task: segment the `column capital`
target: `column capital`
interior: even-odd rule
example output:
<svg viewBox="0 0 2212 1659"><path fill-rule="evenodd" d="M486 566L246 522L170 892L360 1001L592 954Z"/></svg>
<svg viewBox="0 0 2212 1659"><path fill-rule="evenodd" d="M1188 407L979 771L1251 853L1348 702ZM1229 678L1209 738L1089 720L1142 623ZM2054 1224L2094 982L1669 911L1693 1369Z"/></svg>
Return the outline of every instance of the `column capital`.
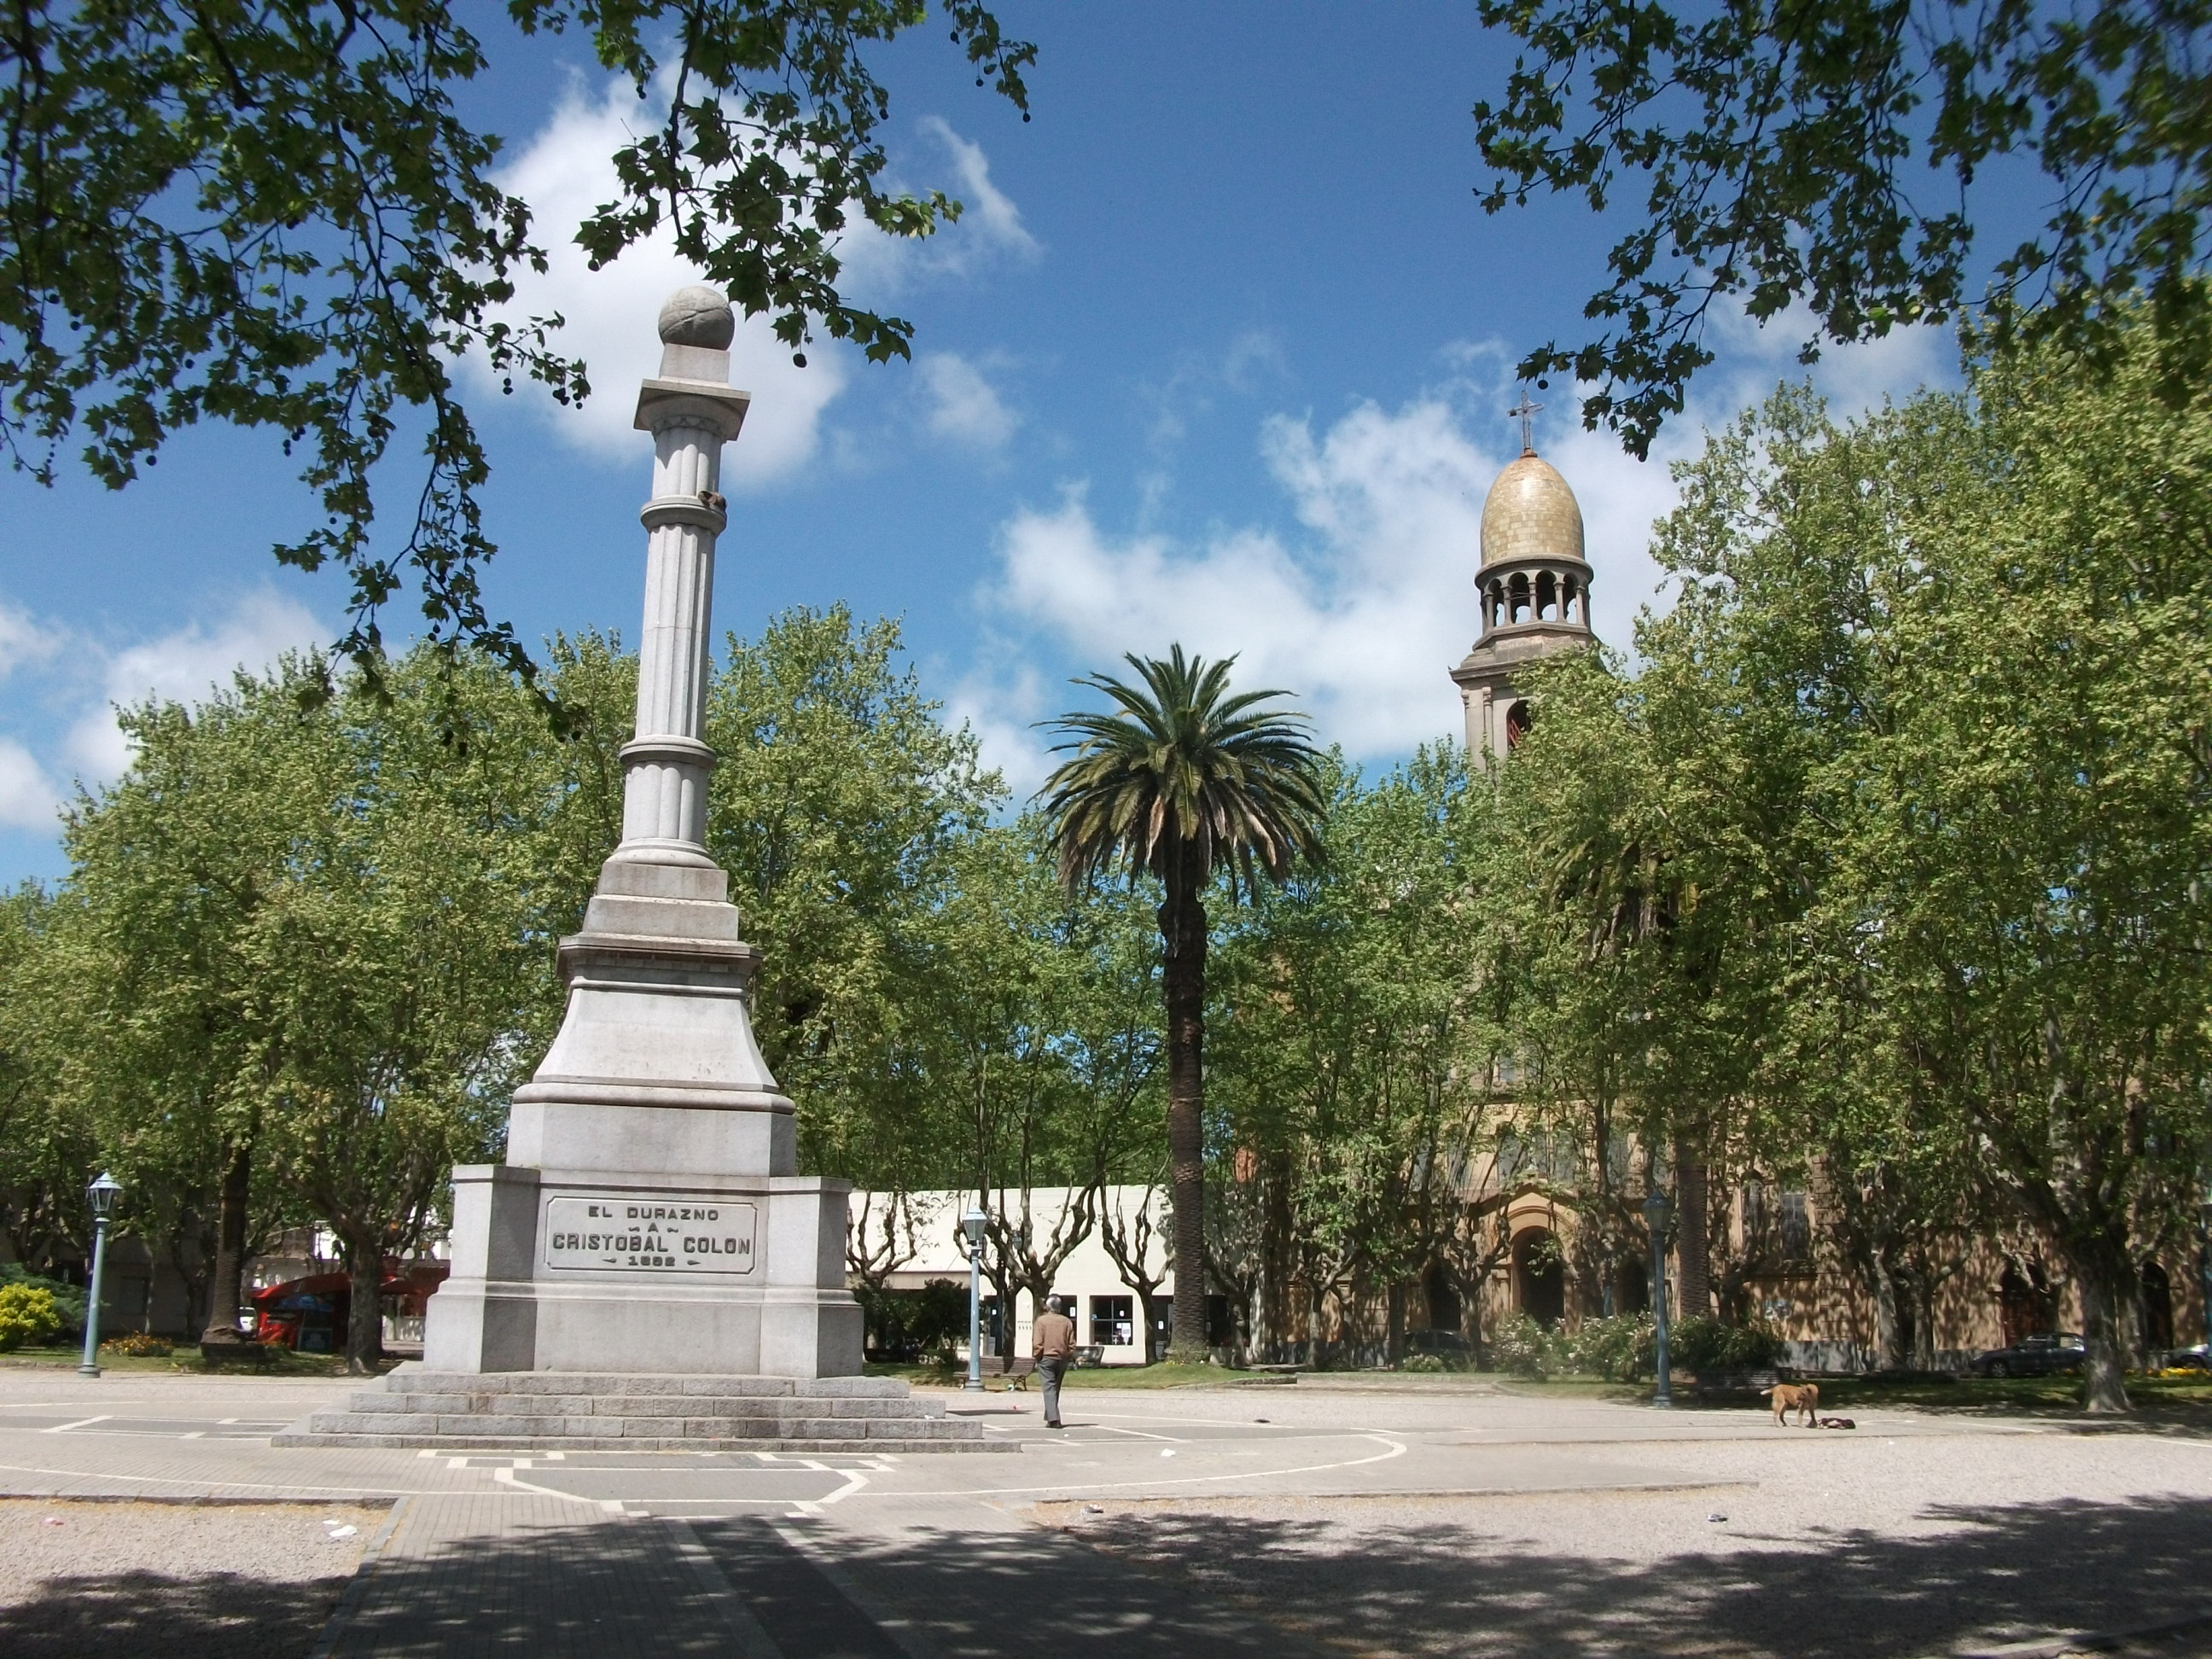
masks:
<svg viewBox="0 0 2212 1659"><path fill-rule="evenodd" d="M750 393L707 381L653 378L642 382L634 422L636 430L652 432L687 422L703 425L719 432L722 443L737 438L750 405Z"/></svg>

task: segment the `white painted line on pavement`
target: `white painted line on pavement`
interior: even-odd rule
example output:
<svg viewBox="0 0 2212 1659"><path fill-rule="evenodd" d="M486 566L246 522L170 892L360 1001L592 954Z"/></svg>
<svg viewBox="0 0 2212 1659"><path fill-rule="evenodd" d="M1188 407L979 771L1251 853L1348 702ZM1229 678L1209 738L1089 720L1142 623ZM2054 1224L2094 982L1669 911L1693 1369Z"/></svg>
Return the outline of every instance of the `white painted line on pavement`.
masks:
<svg viewBox="0 0 2212 1659"><path fill-rule="evenodd" d="M523 1492L548 1496L593 1507L605 1507L599 1500L595 1500L570 1492L519 1480L514 1468L492 1469L492 1479L495 1483ZM618 1502L615 1506L616 1512L621 1512L621 1507Z"/></svg>
<svg viewBox="0 0 2212 1659"><path fill-rule="evenodd" d="M770 1520L767 1524L784 1542L810 1562L823 1578L861 1615L878 1628L908 1659L942 1659L939 1650L916 1626L896 1614L860 1587L836 1560L820 1541L798 1528Z"/></svg>
<svg viewBox="0 0 2212 1659"><path fill-rule="evenodd" d="M684 1559L736 1642L742 1659L784 1659L784 1655L699 1539L687 1519L669 1516L663 1519L673 1539L677 1553Z"/></svg>
<svg viewBox="0 0 2212 1659"><path fill-rule="evenodd" d="M1164 1480L988 1488L951 1489L884 1494L902 1498L972 1498L1073 1491L1091 1492L1122 1487L1151 1488L1209 1484L1279 1477L1356 1467L1386 1461L1405 1454L1407 1445L1379 1435L1364 1435L1358 1438L1385 1439L1388 1449L1370 1456L1312 1465Z"/></svg>
<svg viewBox="0 0 2212 1659"><path fill-rule="evenodd" d="M57 1434L83 1427L103 1421L111 1420L115 1414L107 1413L86 1418L74 1422L49 1427L40 1431L50 1434Z"/></svg>

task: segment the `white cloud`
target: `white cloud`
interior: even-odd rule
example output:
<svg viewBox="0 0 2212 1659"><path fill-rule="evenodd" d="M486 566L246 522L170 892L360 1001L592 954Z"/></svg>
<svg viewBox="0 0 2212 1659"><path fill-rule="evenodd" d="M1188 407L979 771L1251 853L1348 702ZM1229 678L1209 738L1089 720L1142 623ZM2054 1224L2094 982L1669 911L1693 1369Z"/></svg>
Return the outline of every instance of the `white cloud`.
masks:
<svg viewBox="0 0 2212 1659"><path fill-rule="evenodd" d="M66 751L85 779L98 781L113 778L130 763L130 745L115 719L114 710L156 698L191 703L205 699L214 689L227 688L239 668L262 673L288 651L305 651L327 641L327 631L303 605L268 591L246 596L212 625L198 623L118 653L106 664L100 706L86 711L69 730Z"/></svg>
<svg viewBox="0 0 2212 1659"><path fill-rule="evenodd" d="M1009 408L977 365L954 353L931 353L921 357L915 367L928 407L925 422L931 433L954 443L975 449L994 449L1008 441L1019 423L1019 416Z"/></svg>
<svg viewBox="0 0 2212 1659"><path fill-rule="evenodd" d="M0 736L0 826L28 830L57 830L56 817L61 805L60 793L40 764L21 744L11 738Z"/></svg>
<svg viewBox="0 0 2212 1659"><path fill-rule="evenodd" d="M620 192L611 157L655 118L657 100L640 101L627 81L609 82L596 99L573 85L544 127L499 174L501 185L530 203L536 239L548 252L549 270L518 278L516 299L501 313L510 322L557 313L566 323L551 338L555 349L586 362L593 392L580 408L561 406L535 384L516 386L562 438L580 448L635 459L644 441L633 429L636 384L658 372L660 349L654 325L660 306L673 289L701 280L696 270L678 258L665 228L596 272L572 239L577 225ZM809 353L809 368L799 369L764 318L741 319L732 349L732 382L754 396L741 438L724 454L724 488L738 489L787 474L813 454L821 411L845 385L848 372L840 355L826 349ZM465 368L483 386L494 382L481 357L471 356Z"/></svg>
<svg viewBox="0 0 2212 1659"><path fill-rule="evenodd" d="M941 249L954 250L963 259L977 251L991 251L1035 258L1042 248L1023 222L1018 207L990 179L988 161L980 146L960 137L942 118L931 115L919 124L921 131L936 140L949 154L957 179L953 193L963 204L959 225L966 235L933 239Z"/></svg>
<svg viewBox="0 0 2212 1659"><path fill-rule="evenodd" d="M1455 349L1452 362L1479 377L1390 410L1364 402L1319 433L1310 420L1275 416L1262 424L1260 451L1304 535L1252 526L1223 527L1188 543L1141 532L1118 537L1101 529L1079 485L1054 509L1019 512L1002 529L1000 574L981 596L987 607L1089 668L1116 668L1124 652L1158 655L1174 641L1208 655L1238 653L1240 684L1288 688L1315 717L1321 734L1360 757L1389 757L1460 727L1458 694L1446 675L1476 639L1480 507L1492 479L1518 447L1508 420L1507 355L1483 345ZM1650 461L1636 462L1610 434L1581 431L1569 396L1558 396L1537 435L1538 448L1566 477L1581 502L1594 574L1593 621L1607 643L1627 649L1638 610L1654 600L1661 574L1647 551L1650 526L1678 500L1666 464L1701 448L1707 423L1725 421L1796 368L1786 324L1761 336L1741 331L1729 364L1702 382L1689 412L1668 426ZM1923 331L1832 355L1814 376L1844 413L1943 379L1948 337ZM1056 711L1034 676L1003 667L966 699L990 759L1015 775L1036 771L1035 742L1018 731L1024 720Z"/></svg>
<svg viewBox="0 0 2212 1659"><path fill-rule="evenodd" d="M43 664L59 653L66 637L59 628L42 625L25 611L0 604L0 678L4 678L19 667Z"/></svg>
<svg viewBox="0 0 2212 1659"><path fill-rule="evenodd" d="M518 380L515 388L566 441L610 458L635 458L641 441L632 428L636 383L658 371L659 345L653 325L661 303L675 288L702 280L696 270L678 258L666 228L596 272L571 239L578 224L620 192L611 156L656 119L665 106L665 85L642 102L628 80L614 80L594 95L580 83L571 86L546 125L498 174L501 185L531 204L536 240L548 251L548 272L519 276L516 297L500 314L512 322L557 313L566 323L551 338L556 350L586 361L593 392L580 408L563 407L535 385ZM784 478L815 457L825 411L849 382L860 359L848 348L818 337L805 350L809 366L799 368L765 317L741 318L732 350L732 382L753 395L743 434L724 456L724 488L740 490ZM947 156L967 210L957 226L921 241L886 237L864 223L848 232L840 247L842 290L861 304L879 304L917 274L961 276L988 252L1033 255L1037 248L1012 203L991 183L981 149L933 117L921 129ZM481 356L470 357L464 370L484 388L495 383Z"/></svg>

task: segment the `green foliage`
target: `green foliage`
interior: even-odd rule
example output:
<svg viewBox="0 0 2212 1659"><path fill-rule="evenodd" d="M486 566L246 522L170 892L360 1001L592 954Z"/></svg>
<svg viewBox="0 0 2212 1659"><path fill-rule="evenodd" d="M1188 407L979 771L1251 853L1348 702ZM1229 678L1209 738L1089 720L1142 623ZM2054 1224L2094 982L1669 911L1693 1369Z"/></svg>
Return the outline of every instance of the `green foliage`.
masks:
<svg viewBox="0 0 2212 1659"><path fill-rule="evenodd" d="M1540 1323L1517 1309L1499 1319L1485 1344L1488 1368L1531 1378L1552 1373L1555 1362L1551 1336Z"/></svg>
<svg viewBox="0 0 2212 1659"><path fill-rule="evenodd" d="M0 1284L0 1352L11 1351L27 1343L41 1342L53 1336L63 1326L63 1317L51 1292L23 1283Z"/></svg>
<svg viewBox="0 0 2212 1659"><path fill-rule="evenodd" d="M1771 1330L1757 1325L1733 1326L1711 1317L1693 1316L1674 1322L1669 1329L1669 1365L1700 1374L1722 1370L1758 1369L1772 1365L1781 1352L1781 1339Z"/></svg>
<svg viewBox="0 0 2212 1659"><path fill-rule="evenodd" d="M1426 1374L1441 1374L1449 1369L1443 1356L1429 1353L1414 1353L1407 1356L1399 1362L1398 1369L1404 1372Z"/></svg>
<svg viewBox="0 0 2212 1659"><path fill-rule="evenodd" d="M906 196L881 184L889 94L872 66L927 13L921 0L713 0L696 5L530 0L465 15L444 0L372 0L274 8L141 0L90 9L33 0L15 11L0 69L9 165L0 175L0 444L15 465L51 483L60 444L82 434L88 470L113 488L154 464L172 434L204 418L272 428L308 452L301 478L319 497L318 525L276 555L307 569L335 561L352 575L355 626L342 647L372 679L382 671L375 611L412 571L434 640L465 644L527 677L530 658L483 605L478 567L492 552L477 507L489 460L452 378L454 358L476 350L498 375L540 380L564 403L588 394L586 365L558 354L558 317L502 321L518 275L546 264L526 204L495 183L501 140L470 122L463 107L500 44L578 28L602 68L632 80L642 101L665 79L673 92L614 159L620 190L582 225L550 227L603 265L667 224L678 252L798 351L817 329L879 360L907 355L910 325L852 304L840 290L839 234L857 220L892 236L924 236L961 210L944 195ZM969 64L1018 107L1033 48L1006 39L978 0L949 0L941 15ZM374 471L398 434L423 434L427 477L402 487L417 506L399 546L371 550ZM473 31L488 27L517 37L489 46Z"/></svg>
<svg viewBox="0 0 2212 1659"><path fill-rule="evenodd" d="M82 1287L62 1281L30 1274L18 1263L0 1264L0 1291L10 1287L37 1291L49 1298L59 1318L58 1332L66 1334L80 1334L83 1328L87 1303L87 1293Z"/></svg>
<svg viewBox="0 0 2212 1659"><path fill-rule="evenodd" d="M1595 1376L1629 1384L1653 1372L1656 1357L1656 1326L1649 1314L1584 1318L1572 1332L1563 1330L1555 1335L1553 1346L1561 1371Z"/></svg>
<svg viewBox="0 0 2212 1659"><path fill-rule="evenodd" d="M1847 0L1811 9L1755 0L1690 9L1623 0L1483 0L1482 18L1525 43L1500 100L1475 106L1477 139L1492 176L1480 193L1487 211L1527 202L1533 189L1573 193L1603 211L1641 174L1643 211L1610 252L1610 276L1586 307L1608 331L1579 347L1540 346L1521 365L1528 379L1564 371L1597 386L1582 403L1586 423L1613 425L1640 456L1663 421L1682 409L1685 381L1711 360L1707 310L1729 298L1762 322L1807 307L1822 339L1849 343L1956 314L1978 297L1966 290L1978 227L1976 183L2012 176L2004 159L2017 156L2043 172L2050 218L1996 261L1995 313L2000 333L2089 346L2106 359L2122 348L2133 301L2146 300L2166 359L2157 383L2173 402L2187 401L2206 364L2194 278L2204 269L2206 206L2212 198L2212 86L2203 60L2208 17L2200 9L2115 0L2082 9L1945 5L1910 10L1883 0ZM2013 185L1984 183L2002 203Z"/></svg>

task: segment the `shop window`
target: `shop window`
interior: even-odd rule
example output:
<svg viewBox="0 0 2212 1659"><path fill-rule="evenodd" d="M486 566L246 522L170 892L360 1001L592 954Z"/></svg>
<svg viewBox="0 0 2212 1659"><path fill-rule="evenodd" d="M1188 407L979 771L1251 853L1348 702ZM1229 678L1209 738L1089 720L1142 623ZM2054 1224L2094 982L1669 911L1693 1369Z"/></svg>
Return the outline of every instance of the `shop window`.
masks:
<svg viewBox="0 0 2212 1659"><path fill-rule="evenodd" d="M1091 1327L1090 1343L1097 1346L1132 1346L1136 1340L1133 1297L1128 1296L1092 1296L1090 1299Z"/></svg>

